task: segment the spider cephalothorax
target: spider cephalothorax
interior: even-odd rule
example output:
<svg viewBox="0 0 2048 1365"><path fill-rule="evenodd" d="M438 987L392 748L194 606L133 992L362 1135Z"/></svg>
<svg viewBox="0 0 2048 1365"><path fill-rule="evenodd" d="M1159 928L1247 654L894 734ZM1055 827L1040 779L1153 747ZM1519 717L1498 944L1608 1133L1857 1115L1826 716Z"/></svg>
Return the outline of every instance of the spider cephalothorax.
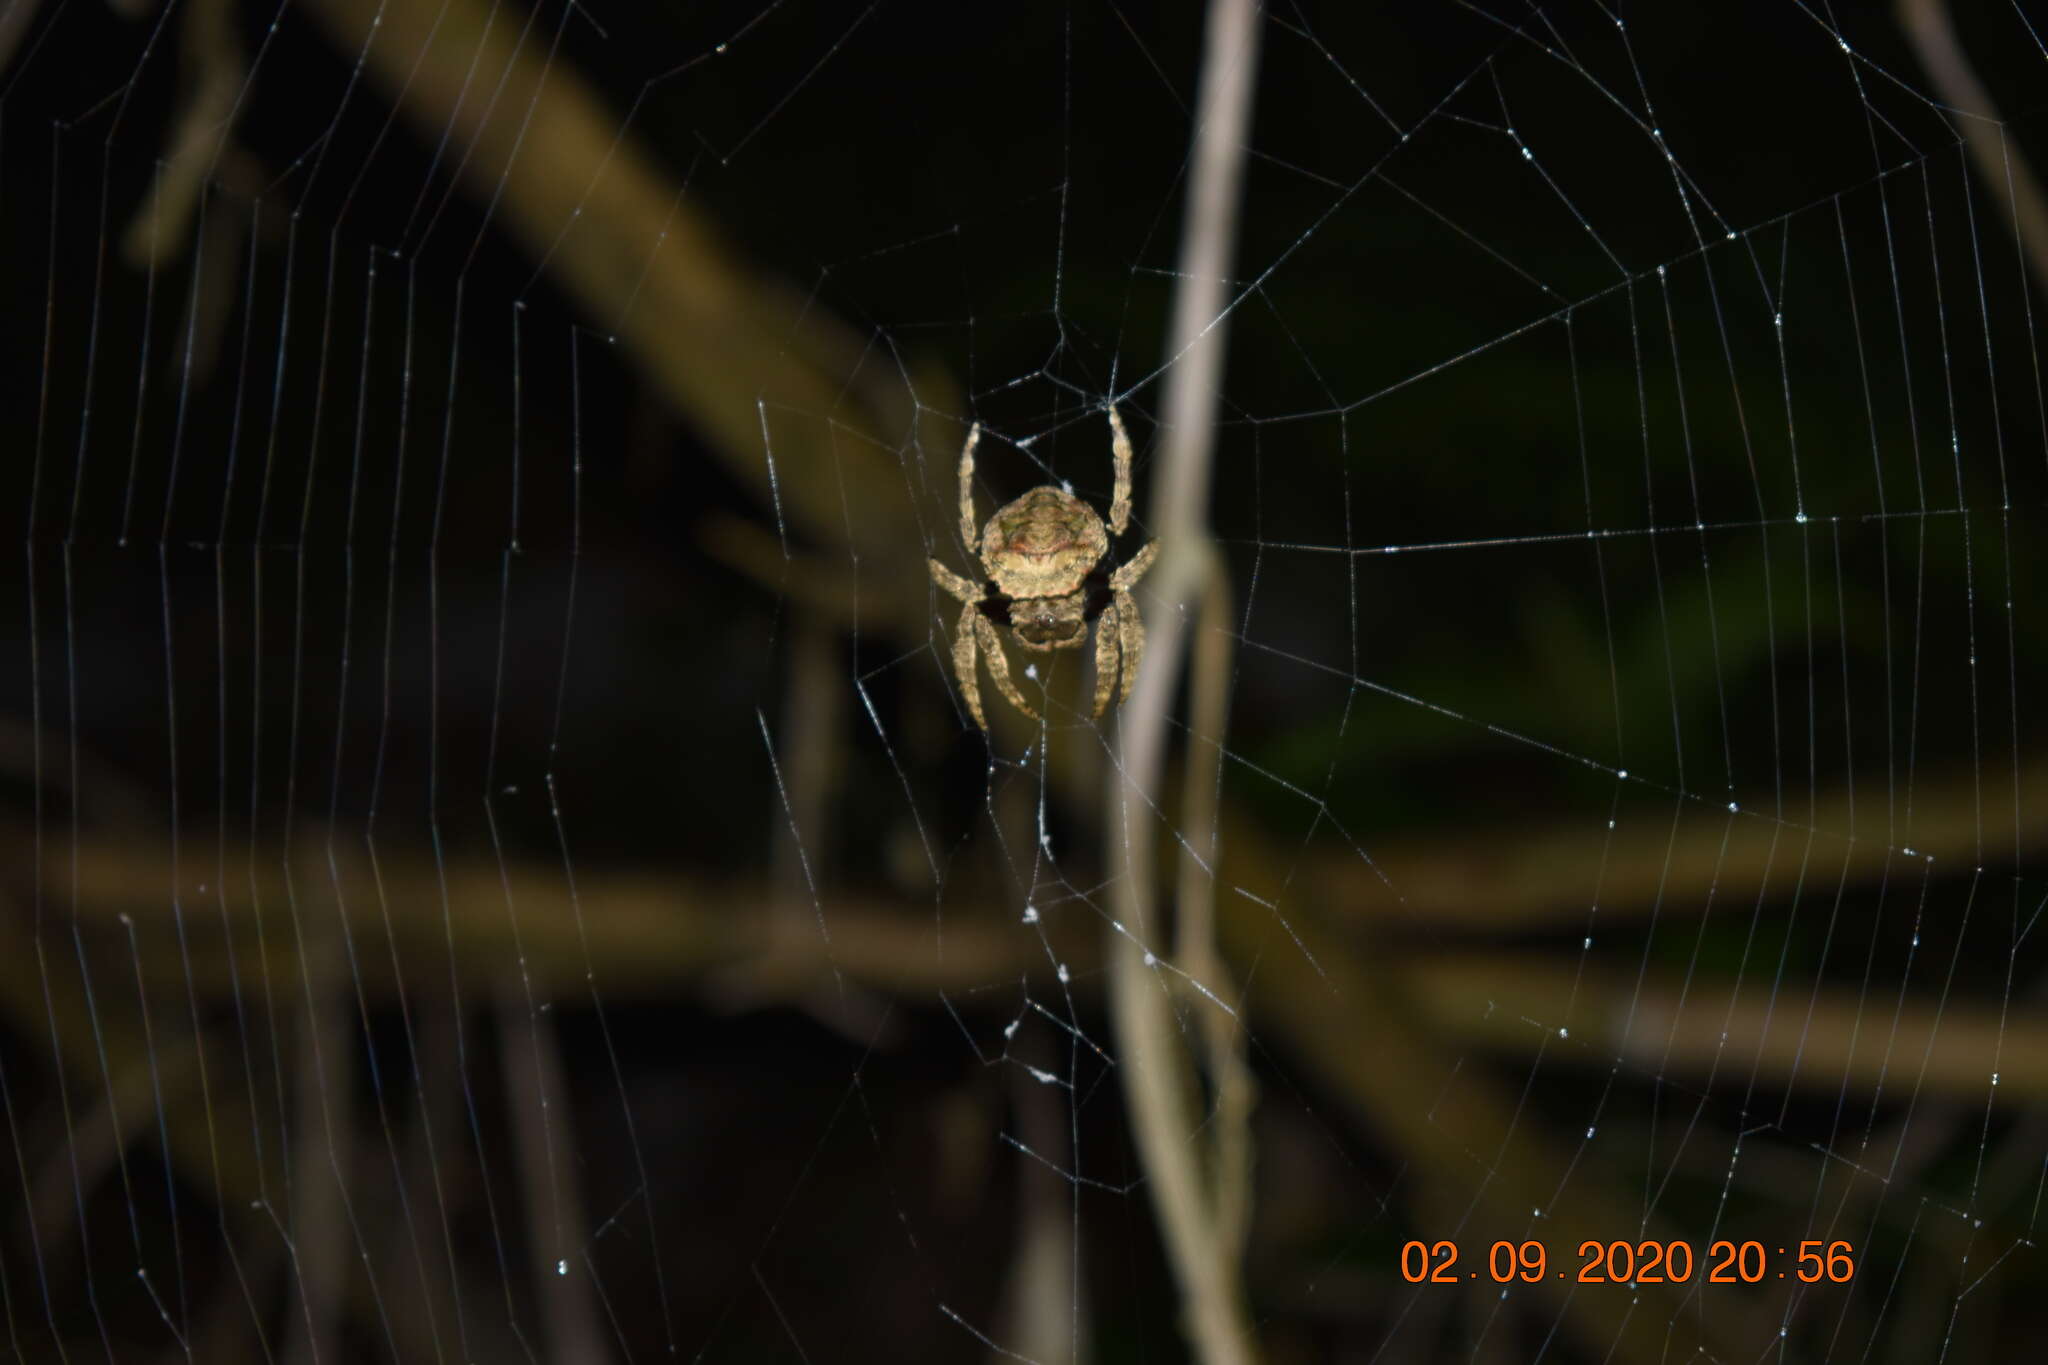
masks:
<svg viewBox="0 0 2048 1365"><path fill-rule="evenodd" d="M997 510L977 534L972 499L972 480L979 425L970 428L959 467L961 532L967 546L977 546L985 583L977 584L930 560L934 582L963 604L953 651L954 666L971 715L979 727L987 729L978 687L977 654L984 656L999 692L1025 715L1038 719L1012 680L997 628L1006 628L1022 649L1040 652L1081 647L1094 624L1096 636L1095 716L1102 715L1113 688L1121 701L1129 698L1144 649L1144 630L1130 589L1149 568L1160 547L1154 540L1114 572L1103 566L1112 535L1122 536L1129 522L1132 449L1115 407L1109 409L1114 461L1114 488L1108 526L1088 504L1057 485L1040 485Z"/></svg>

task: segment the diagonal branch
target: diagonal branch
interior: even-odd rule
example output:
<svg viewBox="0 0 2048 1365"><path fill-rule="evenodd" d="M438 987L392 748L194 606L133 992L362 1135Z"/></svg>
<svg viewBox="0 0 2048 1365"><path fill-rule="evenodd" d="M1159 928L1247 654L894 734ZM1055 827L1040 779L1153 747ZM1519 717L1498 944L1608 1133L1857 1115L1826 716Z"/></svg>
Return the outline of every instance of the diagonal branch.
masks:
<svg viewBox="0 0 2048 1365"><path fill-rule="evenodd" d="M924 489L905 482L898 453L958 399L949 376L914 357L883 359L864 330L831 315L800 289L752 264L691 198L628 118L623 123L584 75L486 0L393 4L370 0L311 0L304 10L342 54L359 61L425 141L450 141L450 161L503 230L639 368L654 391L703 438L706 450L778 513L778 553L787 564L792 534L821 547L922 545ZM864 596L924 631L930 603L921 555L899 552L865 559L880 580L865 585ZM446 250L448 245L412 240L405 251Z"/></svg>

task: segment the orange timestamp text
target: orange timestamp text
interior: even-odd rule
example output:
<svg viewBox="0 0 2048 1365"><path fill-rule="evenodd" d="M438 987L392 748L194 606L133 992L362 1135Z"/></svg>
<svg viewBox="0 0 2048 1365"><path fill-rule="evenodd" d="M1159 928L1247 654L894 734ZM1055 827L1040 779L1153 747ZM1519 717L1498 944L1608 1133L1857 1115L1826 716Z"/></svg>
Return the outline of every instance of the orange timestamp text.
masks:
<svg viewBox="0 0 2048 1365"><path fill-rule="evenodd" d="M1496 1240L1482 1257L1466 1257L1458 1242L1412 1240L1403 1244L1400 1255L1401 1276L1410 1283L1456 1284L1485 1281L1497 1284L1536 1283L1551 1278L1590 1284L1690 1283L1698 1275L1707 1283L1750 1284L1789 1279L1808 1284L1849 1282L1857 1269L1851 1243L1840 1240L1809 1239L1786 1243L1714 1240L1696 1254L1694 1246L1686 1241L1582 1241L1572 1259L1554 1270L1549 1250L1544 1242Z"/></svg>

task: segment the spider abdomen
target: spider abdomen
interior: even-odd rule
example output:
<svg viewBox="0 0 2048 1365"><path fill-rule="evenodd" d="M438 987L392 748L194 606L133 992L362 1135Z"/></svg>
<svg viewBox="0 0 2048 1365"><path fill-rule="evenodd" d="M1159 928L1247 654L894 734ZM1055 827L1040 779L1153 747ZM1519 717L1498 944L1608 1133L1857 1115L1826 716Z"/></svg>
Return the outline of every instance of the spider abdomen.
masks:
<svg viewBox="0 0 2048 1365"><path fill-rule="evenodd" d="M1099 516L1086 503L1054 485L1040 485L1001 508L988 521L981 536L981 556L989 577L1005 595L1015 598L1059 598L1075 592L1108 550L1108 536Z"/></svg>

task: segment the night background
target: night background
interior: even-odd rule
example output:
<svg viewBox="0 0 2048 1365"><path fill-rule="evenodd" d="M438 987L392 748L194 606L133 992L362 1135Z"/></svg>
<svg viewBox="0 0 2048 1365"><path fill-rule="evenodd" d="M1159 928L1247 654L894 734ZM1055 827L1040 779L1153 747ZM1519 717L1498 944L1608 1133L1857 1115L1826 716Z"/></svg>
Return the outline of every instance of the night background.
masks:
<svg viewBox="0 0 2048 1365"><path fill-rule="evenodd" d="M21 537L0 589L0 1360L43 1361L1858 1361L1994 1360L2046 1328L2038 1231L2048 1158L2048 961L2043 961L2048 424L2038 343L2047 305L2048 12L2026 4L1267 5L1219 59L1199 5L490 4L488 0L0 0L0 372L12 419L0 490ZM1160 685L1093 718L1093 650L1007 656L1043 727L981 683L983 733L952 670L958 610L927 562L982 580L957 527L960 446L979 421L974 519L1047 482L1109 513L1113 399L1135 442L1133 535L1166 547L1135 593ZM1189 213L1206 60L1251 80L1240 184L1220 219ZM1199 446L1174 386L1195 386L1214 449L1191 525L1158 510ZM1187 240L1234 229L1221 281L1188 270Z"/></svg>

